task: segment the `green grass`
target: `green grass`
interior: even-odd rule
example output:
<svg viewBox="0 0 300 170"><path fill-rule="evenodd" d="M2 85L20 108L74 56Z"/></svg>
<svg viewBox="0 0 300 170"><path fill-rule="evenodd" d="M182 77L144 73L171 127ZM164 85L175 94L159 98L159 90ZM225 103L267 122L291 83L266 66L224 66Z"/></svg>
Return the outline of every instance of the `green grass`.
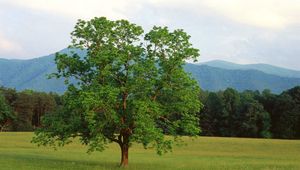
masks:
<svg viewBox="0 0 300 170"><path fill-rule="evenodd" d="M183 138L187 142L187 146L175 147L172 153L161 156L156 155L155 150L145 150L139 145L133 145L129 152L129 169L141 170L148 169L162 170L189 169L193 169L197 170L206 169L233 170L238 169L242 170L255 169L271 170L288 169L300 170L300 141L292 140L251 139L239 138L227 138L205 137L200 137L194 140L187 138ZM75 142L63 148L59 148L56 152L52 148L38 147L30 143L33 133L0 133L0 169L7 170L13 169L13 170L58 169L67 169L72 170L81 169L96 170L120 169L118 165L120 157L120 151L117 145L111 144L108 149L103 152L95 152L91 154L86 154L86 148Z"/></svg>

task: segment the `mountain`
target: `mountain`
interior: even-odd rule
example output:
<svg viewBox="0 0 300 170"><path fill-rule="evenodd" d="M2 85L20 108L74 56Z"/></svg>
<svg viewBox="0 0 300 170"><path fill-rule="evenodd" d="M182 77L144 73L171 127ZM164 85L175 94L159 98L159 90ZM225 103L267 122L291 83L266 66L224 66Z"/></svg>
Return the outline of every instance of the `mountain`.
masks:
<svg viewBox="0 0 300 170"><path fill-rule="evenodd" d="M300 71L293 70L279 67L266 64L238 64L221 60L214 60L210 61L201 63L197 63L200 65L205 65L219 68L231 70L256 70L264 72L264 73L276 75L284 77L289 77L300 78Z"/></svg>
<svg viewBox="0 0 300 170"><path fill-rule="evenodd" d="M280 93L282 91L300 84L300 78L296 78L291 76L285 76L274 74L286 69L270 66L272 69L264 68L259 69L259 67L249 69L238 64L223 62L211 62L211 67L208 63L194 64L186 64L185 67L186 71L190 72L194 78L198 81L202 89L206 90L215 91L224 89L228 87L233 87L240 91L248 89L251 90L262 90L267 88L276 93ZM51 55L33 59L25 60L16 60L0 59L0 86L15 88L18 90L29 89L48 92L52 91L54 92L63 93L66 89L66 88L62 79L47 79L47 75L56 71L56 66L54 61L55 55L51 53ZM297 71L287 70L289 71L289 75L296 74ZM84 55L85 51L76 50L80 55ZM68 49L60 51L64 53L71 53ZM269 74L262 69L268 70ZM272 73L269 73L273 69L274 69Z"/></svg>
<svg viewBox="0 0 300 170"><path fill-rule="evenodd" d="M52 80L47 79L47 74L49 74L56 71L56 67L54 61L54 54L48 56L27 60L14 60L0 59L0 85L7 87L15 88L18 90L29 89L33 89L39 91L48 91L46 92L52 91L62 93L66 90L63 80L51 79Z"/></svg>
<svg viewBox="0 0 300 170"><path fill-rule="evenodd" d="M205 65L187 64L185 68L187 72L190 72L194 78L198 81L202 89L213 91L222 90L228 87L232 87L240 91L247 90L257 90L261 91L265 89L269 89L275 93L280 93L284 90L291 88L295 86L300 85L300 78L295 78L276 76L278 75L267 74L261 71L255 70L235 70L223 69L209 66Z"/></svg>

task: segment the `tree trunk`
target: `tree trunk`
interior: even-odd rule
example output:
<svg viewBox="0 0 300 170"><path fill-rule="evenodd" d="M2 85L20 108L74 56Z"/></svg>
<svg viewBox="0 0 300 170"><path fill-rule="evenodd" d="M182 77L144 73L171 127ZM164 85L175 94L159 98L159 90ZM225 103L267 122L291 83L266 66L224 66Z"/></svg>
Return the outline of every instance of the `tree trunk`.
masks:
<svg viewBox="0 0 300 170"><path fill-rule="evenodd" d="M121 150L121 161L120 166L123 167L127 167L128 165L128 151L129 149L128 144L120 144Z"/></svg>

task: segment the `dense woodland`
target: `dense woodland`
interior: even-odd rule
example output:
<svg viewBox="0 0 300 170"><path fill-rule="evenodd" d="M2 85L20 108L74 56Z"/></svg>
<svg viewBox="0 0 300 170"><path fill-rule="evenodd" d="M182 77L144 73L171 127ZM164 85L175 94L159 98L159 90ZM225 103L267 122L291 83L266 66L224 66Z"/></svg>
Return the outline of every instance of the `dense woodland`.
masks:
<svg viewBox="0 0 300 170"><path fill-rule="evenodd" d="M42 115L49 114L59 108L62 103L61 98L58 94L52 93L36 92L29 90L19 92L14 89L7 88L1 87L0 90L0 127L1 131L31 131L41 126Z"/></svg>
<svg viewBox="0 0 300 170"><path fill-rule="evenodd" d="M268 138L300 139L300 85L279 94L274 94L267 90L262 91L264 92L246 90L242 92L229 88L223 91L214 92L202 91L199 95L201 101L203 105L199 114L201 130L201 135L210 136L245 137ZM14 89L0 87L0 131L32 131L42 125L42 119L43 115L52 113L56 110L63 106L63 97L55 93L50 93L38 92L27 90L19 92Z"/></svg>
<svg viewBox="0 0 300 170"><path fill-rule="evenodd" d="M199 115L200 117L200 124L202 131L202 135L213 136L249 137L269 138L300 139L300 86L298 86L278 94L272 94L269 90L265 90L261 93L258 91L244 91L240 93L232 88L229 88L224 91L214 92L203 92L199 95L204 106Z"/></svg>

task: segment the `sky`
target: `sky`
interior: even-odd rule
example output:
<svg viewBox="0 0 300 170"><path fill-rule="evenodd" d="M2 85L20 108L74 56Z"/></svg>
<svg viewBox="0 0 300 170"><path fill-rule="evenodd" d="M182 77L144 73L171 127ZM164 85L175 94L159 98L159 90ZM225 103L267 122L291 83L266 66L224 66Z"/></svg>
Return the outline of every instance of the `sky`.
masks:
<svg viewBox="0 0 300 170"><path fill-rule="evenodd" d="M191 41L196 48L200 49L200 62L212 60L224 60L241 64L258 63L265 63L292 69L300 70L300 0L0 0L0 58L17 59L26 59L44 56L58 51L66 47L70 44L70 33L73 29L78 19L83 19L87 20L96 17L104 16L111 20L126 19L141 26L146 30L151 29L154 25L161 26L167 26L171 29L184 29L187 33L191 35Z"/></svg>

